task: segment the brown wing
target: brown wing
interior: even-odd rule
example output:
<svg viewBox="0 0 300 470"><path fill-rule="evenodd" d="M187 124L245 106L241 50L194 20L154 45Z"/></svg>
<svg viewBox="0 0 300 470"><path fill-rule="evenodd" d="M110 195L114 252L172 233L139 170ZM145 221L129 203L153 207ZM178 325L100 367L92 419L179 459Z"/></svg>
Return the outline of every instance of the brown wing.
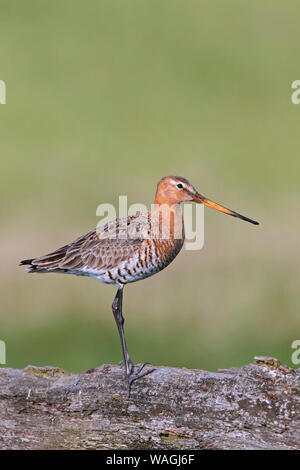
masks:
<svg viewBox="0 0 300 470"><path fill-rule="evenodd" d="M90 232L78 238L69 244L64 246L53 252L38 258L22 261L21 264L26 264L30 265L29 272L54 272L80 271L85 268L102 271L110 269L117 266L123 261L128 260L136 254L140 248L143 240L139 238L129 239L124 239L119 237L120 222L124 222L123 218L118 220ZM117 228L116 238L111 238L109 234L112 226ZM137 216L131 216L125 219L128 224Z"/></svg>

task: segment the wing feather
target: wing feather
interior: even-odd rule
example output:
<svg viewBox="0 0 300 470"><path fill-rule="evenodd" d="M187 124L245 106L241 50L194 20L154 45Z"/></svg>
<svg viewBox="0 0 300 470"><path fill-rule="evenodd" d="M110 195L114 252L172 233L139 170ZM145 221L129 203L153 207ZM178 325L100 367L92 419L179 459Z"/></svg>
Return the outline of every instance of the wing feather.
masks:
<svg viewBox="0 0 300 470"><path fill-rule="evenodd" d="M118 236L122 227L124 227L124 223L128 225L137 218L140 214L122 219L119 219L102 227L92 231L78 238L72 242L44 256L23 262L20 264L30 264L29 272L56 272L79 271L85 268L101 272L117 267L123 262L136 255L141 247L142 242L142 238L123 238ZM110 231L112 227L116 228L116 238L110 238Z"/></svg>

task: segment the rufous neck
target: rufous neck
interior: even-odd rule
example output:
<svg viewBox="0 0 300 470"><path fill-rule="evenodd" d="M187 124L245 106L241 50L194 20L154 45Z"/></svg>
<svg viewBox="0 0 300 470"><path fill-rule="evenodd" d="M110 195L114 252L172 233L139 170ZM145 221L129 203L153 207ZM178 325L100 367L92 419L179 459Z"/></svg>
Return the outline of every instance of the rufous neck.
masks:
<svg viewBox="0 0 300 470"><path fill-rule="evenodd" d="M161 188L158 188L156 192L154 203L154 204L159 206L162 205L171 207L178 204L179 201L173 197L172 193L161 190Z"/></svg>
<svg viewBox="0 0 300 470"><path fill-rule="evenodd" d="M180 238L184 237L184 226L181 208L179 203L171 205L166 203L157 203L156 199L152 208L152 218L153 222L157 225L159 232L163 238Z"/></svg>

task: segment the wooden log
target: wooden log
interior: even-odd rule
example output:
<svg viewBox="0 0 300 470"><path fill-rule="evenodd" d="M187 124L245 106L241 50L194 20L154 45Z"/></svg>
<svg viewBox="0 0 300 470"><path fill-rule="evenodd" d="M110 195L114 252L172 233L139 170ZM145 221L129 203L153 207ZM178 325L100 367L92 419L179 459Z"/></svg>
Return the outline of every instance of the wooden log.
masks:
<svg viewBox="0 0 300 470"><path fill-rule="evenodd" d="M81 373L69 373L59 368L29 366L22 370L0 368L0 449L203 449L300 449L300 369L296 370L280 364L277 359L257 356L254 363L237 368L213 372L165 367L157 367L154 372L134 383L130 400L126 395L122 366L106 365Z"/></svg>

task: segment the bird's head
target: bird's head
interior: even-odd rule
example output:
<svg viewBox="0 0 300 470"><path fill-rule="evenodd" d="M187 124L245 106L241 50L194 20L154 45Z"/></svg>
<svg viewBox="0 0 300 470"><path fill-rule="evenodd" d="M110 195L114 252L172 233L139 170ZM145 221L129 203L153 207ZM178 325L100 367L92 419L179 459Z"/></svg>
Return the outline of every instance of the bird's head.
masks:
<svg viewBox="0 0 300 470"><path fill-rule="evenodd" d="M258 222L257 222L242 215L210 200L204 196L200 194L188 180L182 177L176 176L166 176L158 182L155 200L155 204L164 204L171 206L186 201L191 201L208 206L209 207L224 213L241 219L249 222L258 226Z"/></svg>

